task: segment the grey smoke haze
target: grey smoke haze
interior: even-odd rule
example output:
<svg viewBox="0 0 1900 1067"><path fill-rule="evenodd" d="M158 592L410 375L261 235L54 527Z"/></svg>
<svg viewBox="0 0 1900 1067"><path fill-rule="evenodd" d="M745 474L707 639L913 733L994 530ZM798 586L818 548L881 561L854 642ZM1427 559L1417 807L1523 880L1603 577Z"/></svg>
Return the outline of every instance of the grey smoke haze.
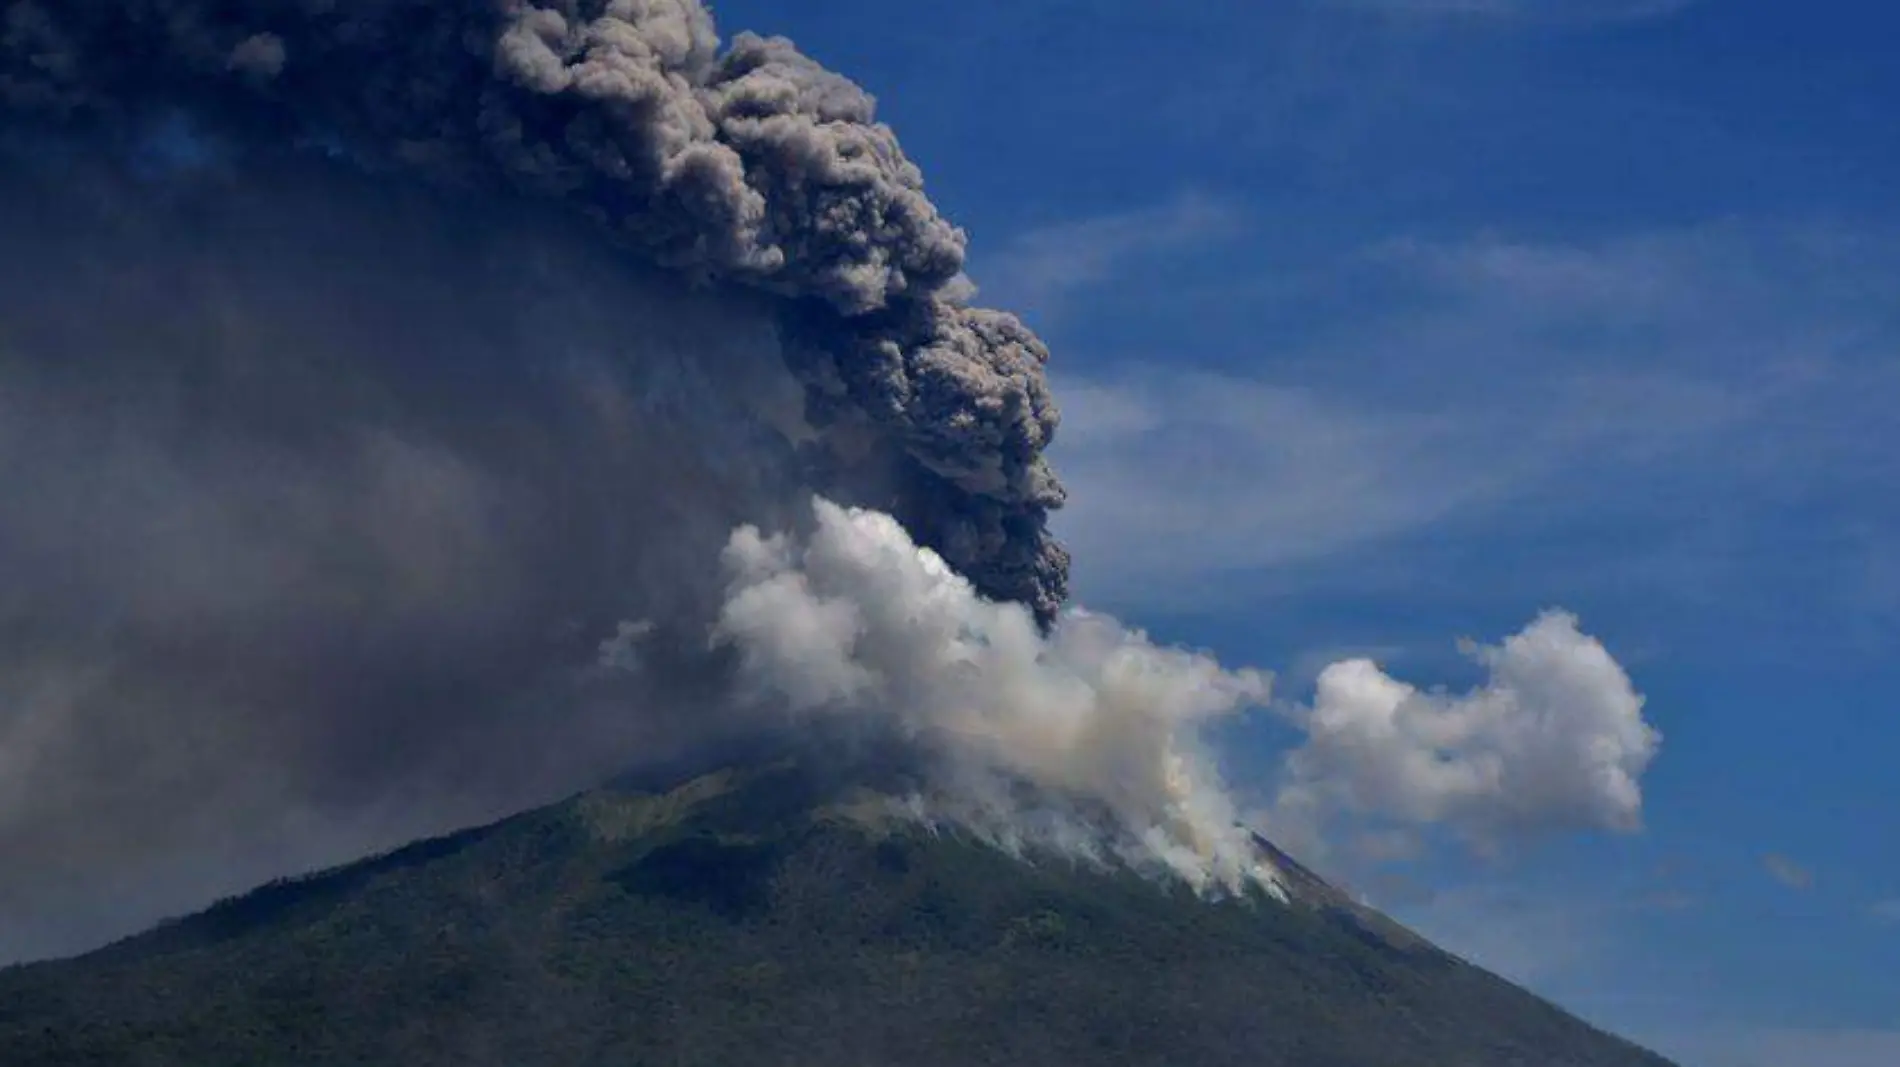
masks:
<svg viewBox="0 0 1900 1067"><path fill-rule="evenodd" d="M558 218L387 188L337 170L169 173L156 186L67 156L51 168L10 156L0 178L0 229L31 254L0 263L0 492L10 503L0 529L0 890L0 957L68 945L53 922L96 894L107 919L128 892L135 920L186 902L153 887L169 866L219 889L559 795L690 738L703 741L715 683L692 623L717 601L717 548L732 525L802 505L802 461L775 425L796 431L801 390L785 369L768 301L728 289L696 289L608 254ZM637 635L628 617L668 619L638 650L665 670L600 672L601 644ZM691 732L668 714L695 710Z"/></svg>

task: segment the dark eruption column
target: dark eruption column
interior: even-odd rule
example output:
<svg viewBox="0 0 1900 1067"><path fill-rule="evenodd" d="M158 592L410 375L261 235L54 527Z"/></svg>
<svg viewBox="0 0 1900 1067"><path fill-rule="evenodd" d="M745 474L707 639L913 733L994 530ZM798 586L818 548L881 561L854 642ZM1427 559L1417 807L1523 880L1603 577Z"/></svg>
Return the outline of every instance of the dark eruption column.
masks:
<svg viewBox="0 0 1900 1067"><path fill-rule="evenodd" d="M1042 372L1046 349L1015 317L965 306L958 297L965 238L938 214L889 128L875 121L873 98L780 40L740 33L722 53L709 13L695 0L465 0L7 0L0 8L0 97L11 124L54 122L135 138L177 113L261 152L329 152L373 172L409 175L443 186L514 191L559 202L644 258L694 279L740 284L782 297L796 371L809 393L808 419L825 438L872 445L832 449L833 478L867 505L886 507L990 596L1026 603L1047 624L1066 597L1067 556L1045 529L1063 491L1042 458L1058 421Z"/></svg>

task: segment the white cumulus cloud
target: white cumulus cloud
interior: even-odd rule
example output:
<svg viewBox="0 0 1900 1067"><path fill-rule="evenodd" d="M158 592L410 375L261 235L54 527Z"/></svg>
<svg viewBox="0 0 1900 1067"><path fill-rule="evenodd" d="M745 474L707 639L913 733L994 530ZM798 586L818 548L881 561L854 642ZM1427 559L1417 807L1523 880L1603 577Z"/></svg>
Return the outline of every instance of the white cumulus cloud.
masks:
<svg viewBox="0 0 1900 1067"><path fill-rule="evenodd" d="M1307 737L1286 759L1286 777L1274 805L1273 822L1291 832L1314 833L1343 816L1419 827L1444 825L1487 847L1515 837L1562 830L1635 831L1642 823L1641 777L1660 747L1661 735L1643 716L1644 700L1604 645L1579 630L1575 616L1552 610L1500 645L1466 649L1490 673L1487 682L1463 695L1426 691L1388 676L1371 660L1355 659L1334 664L1321 673L1312 705L1290 711Z"/></svg>

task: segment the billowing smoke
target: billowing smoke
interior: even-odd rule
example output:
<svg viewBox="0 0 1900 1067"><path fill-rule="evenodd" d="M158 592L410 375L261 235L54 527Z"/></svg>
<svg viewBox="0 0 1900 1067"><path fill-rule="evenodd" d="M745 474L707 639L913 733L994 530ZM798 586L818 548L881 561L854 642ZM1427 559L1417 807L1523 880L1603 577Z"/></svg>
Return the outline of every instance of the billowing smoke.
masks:
<svg viewBox="0 0 1900 1067"><path fill-rule="evenodd" d="M1468 652L1491 674L1487 682L1462 696L1423 691L1388 676L1369 660L1337 662L1321 673L1312 706L1292 709L1307 740L1287 757L1287 777L1273 807L1278 828L1310 841L1333 820L1376 821L1406 829L1445 827L1488 849L1516 837L1565 830L1633 831L1641 825L1641 777L1658 751L1661 735L1643 718L1643 702L1623 670L1598 641L1580 632L1574 616L1552 610L1498 646L1468 646Z"/></svg>
<svg viewBox="0 0 1900 1067"><path fill-rule="evenodd" d="M778 295L793 366L812 396L808 412L820 428L876 446L833 452L833 462L878 464L891 511L993 596L1026 602L1046 621L1064 599L1067 560L1044 530L1045 514L1063 495L1041 456L1057 421L1041 370L1047 351L1014 317L961 304L964 235L940 217L890 129L874 120L873 98L780 40L740 33L723 52L700 0L81 0L7 0L0 12L0 100L13 122L39 118L133 139L181 115L254 152L319 151L348 159L364 170L449 187L509 193L558 205L611 239L689 278L725 281Z"/></svg>
<svg viewBox="0 0 1900 1067"><path fill-rule="evenodd" d="M764 535L750 525L735 531L724 554L731 587L717 626L717 639L740 650L742 675L761 705L799 716L844 716L890 729L944 759L954 790L948 798L927 798L960 822L1008 836L1042 831L1040 844L1091 840L1094 829L1084 812L1052 810L1046 806L1067 797L1106 811L1113 821L1106 845L1137 865L1162 866L1204 888L1238 892L1251 882L1274 885L1201 739L1207 724L1266 702L1270 678L1256 670L1228 671L1205 655L1158 647L1106 617L1071 611L1046 637L1021 605L985 601L932 551L921 548L887 515L819 502L810 536ZM1007 787L1012 778L1042 787L1023 811Z"/></svg>
<svg viewBox="0 0 1900 1067"><path fill-rule="evenodd" d="M1525 836L1572 830L1632 831L1642 821L1640 779L1661 743L1622 667L1566 613L1548 612L1498 646L1469 649L1492 677L1462 697L1420 691L1363 660L1341 661L1322 672L1312 705L1278 704L1305 738L1284 756L1271 802L1252 812L1226 784L1208 748L1209 731L1250 710L1269 707L1270 676L1253 669L1229 670L1205 654L1161 647L1106 616L1072 608L1045 634L1019 605L990 602L886 515L819 502L810 534L766 536L750 525L735 531L724 554L730 585L715 639L740 651L741 673L759 706L804 719L841 718L895 731L937 755L953 789L920 805L999 836L1070 847L1100 834L1099 811L1115 824L1107 845L1121 861L1168 870L1209 892L1236 891L1251 882L1275 889L1278 873L1262 860L1243 824L1263 822L1273 836L1325 861L1329 831L1341 825L1361 834L1445 828L1488 850ZM1026 802L1003 787L1012 778L1043 787ZM1082 801L1074 809L1048 805L1065 797Z"/></svg>
<svg viewBox="0 0 1900 1067"><path fill-rule="evenodd" d="M1268 699L1266 676L1158 646L1107 618L1065 609L1067 559L1045 528L1063 493L1041 457L1057 426L1040 342L1012 316L968 306L961 233L942 218L867 94L778 41L741 34L722 47L697 0L0 0L0 572L0 960L72 950L263 879L553 799L641 762L814 721L865 726L927 755L916 813L994 836L1172 871L1212 892L1271 881L1206 745L1210 727ZM1503 832L1551 816L1614 826L1632 817L1641 762L1627 755L1638 704L1578 693L1623 678L1606 656L1527 656L1510 643L1492 662L1500 680L1470 703L1442 704L1350 664L1330 673L1276 812L1353 813ZM1429 773L1418 787L1372 781L1418 764Z"/></svg>

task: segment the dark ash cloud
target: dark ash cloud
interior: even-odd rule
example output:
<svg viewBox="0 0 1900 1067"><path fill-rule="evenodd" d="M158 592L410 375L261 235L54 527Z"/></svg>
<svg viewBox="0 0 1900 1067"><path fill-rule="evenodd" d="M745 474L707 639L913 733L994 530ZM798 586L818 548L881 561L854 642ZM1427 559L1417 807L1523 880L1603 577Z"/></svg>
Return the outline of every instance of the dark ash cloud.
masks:
<svg viewBox="0 0 1900 1067"><path fill-rule="evenodd" d="M957 299L965 236L940 216L868 93L802 55L786 40L741 33L721 52L709 13L695 0L440 3L435 0L136 0L110 3L9 0L0 19L0 101L16 116L44 116L127 133L180 110L247 144L326 146L368 168L443 184L520 192L559 203L650 260L693 277L730 281L788 298L803 328L797 369L830 419L856 422L908 457L901 520L994 596L1025 602L1049 620L1066 594L1066 557L1042 529L1062 490L1041 458L1057 419L1041 369L1047 350L1013 316L965 307Z"/></svg>

